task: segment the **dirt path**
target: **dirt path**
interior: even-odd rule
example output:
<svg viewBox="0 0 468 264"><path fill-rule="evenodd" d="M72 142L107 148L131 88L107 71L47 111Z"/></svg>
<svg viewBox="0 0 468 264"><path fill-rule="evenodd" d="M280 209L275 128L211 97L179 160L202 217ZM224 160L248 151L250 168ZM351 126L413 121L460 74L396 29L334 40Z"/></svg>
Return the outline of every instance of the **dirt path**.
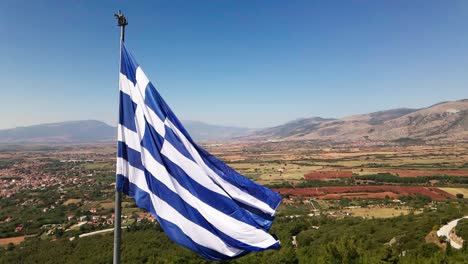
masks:
<svg viewBox="0 0 468 264"><path fill-rule="evenodd" d="M30 237L35 235L26 235L24 236L12 237L8 238L4 238L0 239L0 246L9 245L7 244L12 243L16 245L21 243L21 242L25 240L25 238Z"/></svg>
<svg viewBox="0 0 468 264"><path fill-rule="evenodd" d="M92 232L88 233L86 233L79 235L79 238L90 236L91 236L95 235L109 232L113 232L114 228L108 228L110 229L106 229Z"/></svg>
<svg viewBox="0 0 468 264"><path fill-rule="evenodd" d="M90 236L96 235L104 233L113 232L114 230L114 228L108 228L110 229L105 229L91 232L82 234L78 236L80 238ZM129 227L126 226L122 226L124 227L121 227L121 229L125 229Z"/></svg>
<svg viewBox="0 0 468 264"><path fill-rule="evenodd" d="M446 225L442 226L437 232L437 236L442 237L440 236L445 236L450 243L451 246L457 249L461 249L462 247L462 243L460 243L452 239L452 237L450 234L453 229L458 223L458 221L464 218L467 218L468 220L468 216L465 216L465 217L453 220Z"/></svg>

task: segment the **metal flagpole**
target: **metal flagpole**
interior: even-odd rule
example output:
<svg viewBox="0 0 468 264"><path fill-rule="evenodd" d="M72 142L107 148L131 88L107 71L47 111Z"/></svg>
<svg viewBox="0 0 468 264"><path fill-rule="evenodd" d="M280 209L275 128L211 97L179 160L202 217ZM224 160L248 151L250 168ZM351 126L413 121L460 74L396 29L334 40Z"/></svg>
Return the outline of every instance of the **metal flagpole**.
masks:
<svg viewBox="0 0 468 264"><path fill-rule="evenodd" d="M115 264L120 264L121 246L120 247L121 241L121 200L122 194L120 190L116 190L115 195L115 208L114 213L115 217L114 222L114 240L113 263ZM125 27L128 23L126 18L119 9L119 13L113 14L118 21L118 25L121 29L120 42L119 68L119 73L120 75L121 64L121 60L122 44L125 38Z"/></svg>

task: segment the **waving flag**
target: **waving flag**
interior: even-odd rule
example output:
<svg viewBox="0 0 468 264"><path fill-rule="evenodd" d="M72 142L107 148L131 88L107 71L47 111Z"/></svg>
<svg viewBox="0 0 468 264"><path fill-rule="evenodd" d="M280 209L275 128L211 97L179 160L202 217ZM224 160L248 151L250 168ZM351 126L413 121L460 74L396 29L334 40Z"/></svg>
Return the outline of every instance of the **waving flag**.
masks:
<svg viewBox="0 0 468 264"><path fill-rule="evenodd" d="M172 240L196 252L208 260L226 260L241 256L253 251L259 251L269 249L278 249L280 242L268 233L281 198L279 194L253 182L244 177L197 145L192 139L123 44L122 43L121 65L119 85L120 89L120 101L118 133L117 172L117 189L134 198L137 205L151 213L158 221L163 229Z"/></svg>

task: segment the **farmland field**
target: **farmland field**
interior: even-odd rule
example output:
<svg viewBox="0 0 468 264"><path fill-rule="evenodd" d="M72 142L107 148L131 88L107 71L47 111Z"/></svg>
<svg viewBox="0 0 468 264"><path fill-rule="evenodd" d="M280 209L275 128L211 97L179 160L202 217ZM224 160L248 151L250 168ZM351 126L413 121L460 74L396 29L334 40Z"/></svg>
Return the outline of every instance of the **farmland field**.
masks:
<svg viewBox="0 0 468 264"><path fill-rule="evenodd" d="M299 181L303 179L305 174L321 172L352 171L354 175L366 175L380 173L388 173L402 177L408 177L441 175L468 177L468 144L460 144L456 146L403 146L395 145L373 146L363 146L343 145L325 146L311 142L291 142L235 143L235 142L204 146L207 150L212 152L242 174L250 177L260 183L265 184L281 181Z"/></svg>
<svg viewBox="0 0 468 264"><path fill-rule="evenodd" d="M444 191L453 195L459 194L459 193L464 195L464 198L468 198L468 188L439 188L442 189Z"/></svg>
<svg viewBox="0 0 468 264"><path fill-rule="evenodd" d="M347 208L341 211L349 213L353 216L367 218L389 218L409 214L413 209L409 207L359 207L355 208ZM415 212L415 214L423 213L420 210Z"/></svg>
<svg viewBox="0 0 468 264"><path fill-rule="evenodd" d="M431 169L425 170L413 170L391 169L378 169L374 171L380 173L388 173L396 175L402 177L409 177L430 176L438 175L457 176L464 176L468 177L468 170L429 170Z"/></svg>
<svg viewBox="0 0 468 264"><path fill-rule="evenodd" d="M9 243L16 244L14 245L19 244L25 240L25 238L30 237L26 235L23 236L13 237L8 238L4 238L0 239L0 246L8 245Z"/></svg>
<svg viewBox="0 0 468 264"><path fill-rule="evenodd" d="M68 205L81 202L81 199L69 199L62 204L64 205Z"/></svg>
<svg viewBox="0 0 468 264"><path fill-rule="evenodd" d="M410 196L423 195L429 197L434 200L446 200L456 197L437 188L429 187L390 186L332 186L330 187L300 188L280 188L275 190L284 195L309 196L318 198L319 199L330 199L353 198L377 198L381 199L387 196L391 198L397 198L400 196Z"/></svg>
<svg viewBox="0 0 468 264"><path fill-rule="evenodd" d="M381 232L372 244L379 248L371 254L381 254L393 238L412 242L405 249L418 250L414 243L426 246L424 238L435 228L454 218L465 215L467 199L456 198L456 194L460 193L467 197L468 145L452 146L405 146L395 145L361 146L317 144L313 142L229 142L203 146L209 151L240 173L255 181L279 192L284 198L278 209L273 230L280 235L284 248L291 245L291 237L296 235L299 245L296 252L301 252L309 243L314 250L324 244L336 245L347 231L352 242L362 245ZM3 153L0 175L4 183L11 186L2 190L4 197L0 214L0 225L3 247L6 254L20 253L24 244L35 248L35 243L70 245L64 252L75 252L75 243L86 245L91 241L98 241L107 235L84 238L78 237L83 234L111 228L114 207L115 177L115 150L104 143L102 147L90 146L61 146L51 151L14 151ZM123 225L132 227L126 235L152 227L151 216L139 209L130 197L123 197L122 207ZM380 225L388 224L384 233L380 231ZM136 241L141 242L141 233L136 233ZM29 182L35 183L36 189L29 189ZM337 234L337 239L329 240L332 233ZM357 233L364 236L357 240L353 238ZM35 236L24 241L25 235ZM21 244L16 247L9 242ZM352 230L361 225L360 230ZM413 221L422 221L418 225ZM50 188L43 188L42 183ZM168 241L165 246L172 245Z"/></svg>

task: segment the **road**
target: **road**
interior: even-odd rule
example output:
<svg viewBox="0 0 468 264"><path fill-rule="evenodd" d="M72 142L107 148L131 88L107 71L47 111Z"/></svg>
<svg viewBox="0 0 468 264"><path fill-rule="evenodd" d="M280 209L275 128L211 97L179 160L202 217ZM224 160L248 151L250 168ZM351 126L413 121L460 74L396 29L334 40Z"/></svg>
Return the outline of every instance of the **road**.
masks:
<svg viewBox="0 0 468 264"><path fill-rule="evenodd" d="M113 228L108 228L110 229L105 229L92 232L82 234L77 237L81 238L84 237L91 236L104 233L111 232L115 229ZM122 226L122 229L127 228L125 225L123 228Z"/></svg>
<svg viewBox="0 0 468 264"><path fill-rule="evenodd" d="M465 217L453 220L446 225L442 226L437 232L437 234L439 237L443 236L447 237L447 239L450 243L451 246L457 249L461 249L463 245L451 239L449 233L450 235L451 230L458 224L458 221L464 218L468 218L468 216L465 216Z"/></svg>

